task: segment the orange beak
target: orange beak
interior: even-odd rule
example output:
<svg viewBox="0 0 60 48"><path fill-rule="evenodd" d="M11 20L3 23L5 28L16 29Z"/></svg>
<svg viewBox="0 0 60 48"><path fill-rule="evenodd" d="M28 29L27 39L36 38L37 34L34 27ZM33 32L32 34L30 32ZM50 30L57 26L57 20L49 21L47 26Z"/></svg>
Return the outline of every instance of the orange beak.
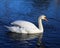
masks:
<svg viewBox="0 0 60 48"><path fill-rule="evenodd" d="M45 19L43 20L48 21L46 17L45 18Z"/></svg>

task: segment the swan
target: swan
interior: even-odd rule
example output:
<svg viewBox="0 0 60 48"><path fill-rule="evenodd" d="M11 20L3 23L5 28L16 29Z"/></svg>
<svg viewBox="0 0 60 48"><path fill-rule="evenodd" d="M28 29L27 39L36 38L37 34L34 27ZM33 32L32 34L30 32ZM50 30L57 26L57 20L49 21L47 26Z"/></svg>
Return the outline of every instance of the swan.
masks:
<svg viewBox="0 0 60 48"><path fill-rule="evenodd" d="M43 33L44 29L43 30L42 20L48 21L45 15L41 15L40 17L39 15L38 22L39 28L34 25L33 23L26 21L22 20L18 20L11 23L11 25L15 25L10 27L8 26L4 26L7 28L12 32L17 33L30 34L30 36L29 37L27 36L25 35L28 39L30 37L31 38L33 38L37 35ZM22 38L24 38L23 35ZM31 36L31 34L32 34L32 35ZM33 35L34 34L36 35Z"/></svg>

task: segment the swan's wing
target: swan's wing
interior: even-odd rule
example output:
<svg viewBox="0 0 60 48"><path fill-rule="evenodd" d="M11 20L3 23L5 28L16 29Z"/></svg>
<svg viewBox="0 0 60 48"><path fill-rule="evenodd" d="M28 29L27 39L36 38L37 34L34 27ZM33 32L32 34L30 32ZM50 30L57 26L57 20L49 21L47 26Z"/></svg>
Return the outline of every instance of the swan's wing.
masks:
<svg viewBox="0 0 60 48"><path fill-rule="evenodd" d="M21 28L24 28L25 31L29 32L29 33L35 33L35 32L39 32L39 29L32 23L27 21L16 21L11 23L13 25L17 25L20 26ZM23 30L23 29L22 29Z"/></svg>
<svg viewBox="0 0 60 48"><path fill-rule="evenodd" d="M15 25L17 25L21 27L27 27L34 28L38 28L32 23L27 21L23 21L20 20L16 21L15 21L10 24Z"/></svg>

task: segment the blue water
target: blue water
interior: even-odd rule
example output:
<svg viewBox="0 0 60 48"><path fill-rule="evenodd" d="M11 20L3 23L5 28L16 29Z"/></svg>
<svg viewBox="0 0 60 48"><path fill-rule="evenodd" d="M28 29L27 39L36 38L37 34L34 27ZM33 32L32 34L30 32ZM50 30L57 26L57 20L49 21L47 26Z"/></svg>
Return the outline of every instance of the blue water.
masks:
<svg viewBox="0 0 60 48"><path fill-rule="evenodd" d="M16 20L26 20L32 22L37 26L38 26L37 20L40 15L45 14L47 16L48 20L48 22L43 22L44 28L44 33L42 41L45 47L48 48L60 48L60 15L59 11L60 13L60 9L59 5L56 0L48 0L43 3L44 4L40 3L44 1L40 0L41 1L34 0L0 0L0 48L35 48L36 44L36 43L38 39L36 38L32 40L28 41L28 43L23 43L19 41L13 40L12 40L8 37L6 33L9 31L3 26L6 25L10 25L10 23ZM54 19L49 19L49 18L53 18ZM31 44L33 45L28 45ZM46 3L47 1L47 5Z"/></svg>

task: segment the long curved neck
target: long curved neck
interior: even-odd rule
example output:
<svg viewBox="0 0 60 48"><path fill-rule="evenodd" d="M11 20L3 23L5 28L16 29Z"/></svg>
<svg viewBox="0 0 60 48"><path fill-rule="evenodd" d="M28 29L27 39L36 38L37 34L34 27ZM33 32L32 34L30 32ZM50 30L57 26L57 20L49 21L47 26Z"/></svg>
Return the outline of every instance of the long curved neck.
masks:
<svg viewBox="0 0 60 48"><path fill-rule="evenodd" d="M43 31L42 19L38 18L40 19L38 19L39 29L42 33Z"/></svg>

